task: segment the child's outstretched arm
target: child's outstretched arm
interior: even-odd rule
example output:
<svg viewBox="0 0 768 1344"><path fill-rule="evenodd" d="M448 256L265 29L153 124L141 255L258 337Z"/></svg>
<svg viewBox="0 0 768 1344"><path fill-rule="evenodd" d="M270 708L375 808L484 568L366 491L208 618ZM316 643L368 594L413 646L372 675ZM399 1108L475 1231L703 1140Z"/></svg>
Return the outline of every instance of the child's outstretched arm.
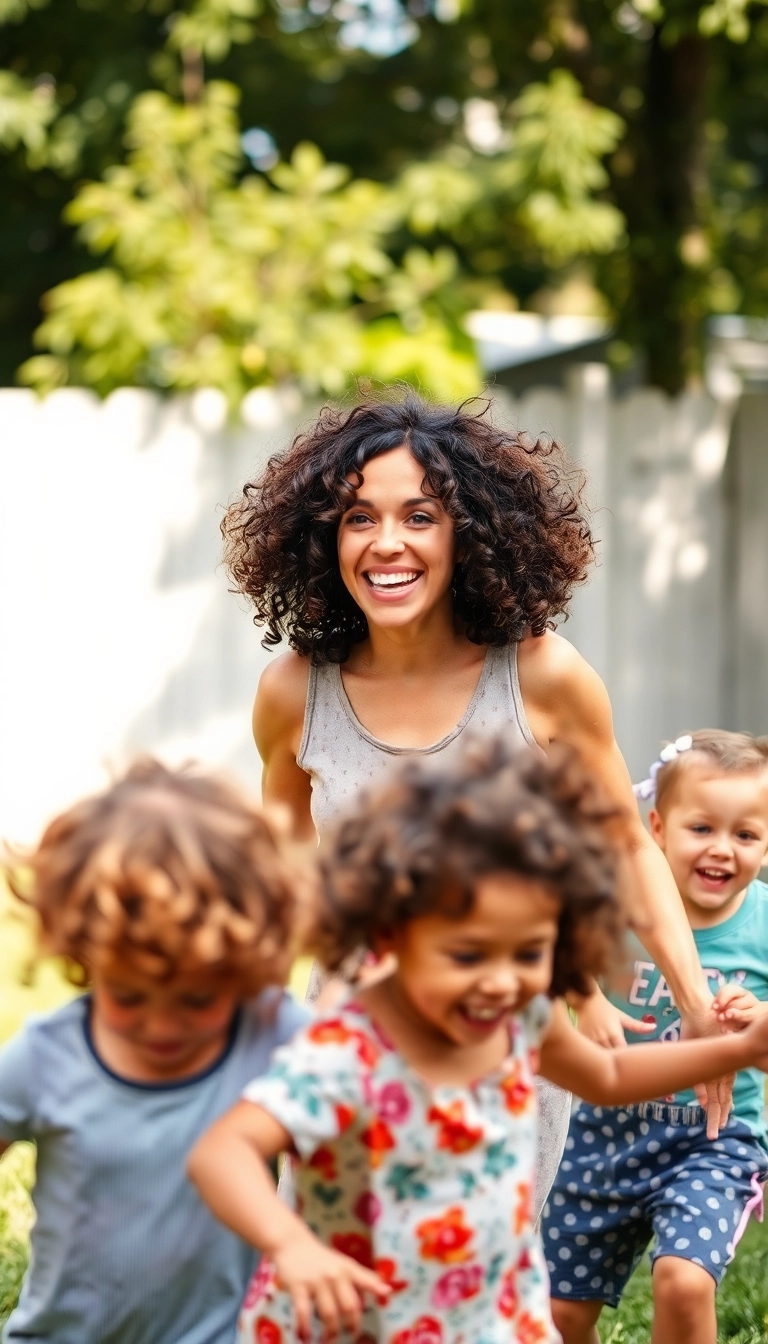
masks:
<svg viewBox="0 0 768 1344"><path fill-rule="evenodd" d="M292 1148L291 1135L265 1110L250 1101L241 1101L213 1125L194 1147L187 1162L187 1173L216 1217L247 1242L268 1256L274 1265L279 1285L290 1293L295 1311L297 1337L310 1339L313 1308L322 1323L327 1338L336 1338L342 1325L354 1336L360 1328L362 1295L368 1293L385 1301L391 1290L377 1274L348 1257L325 1246L277 1194L267 1162Z"/></svg>
<svg viewBox="0 0 768 1344"><path fill-rule="evenodd" d="M764 1016L741 1032L714 1038L606 1050L575 1032L562 1001L554 1003L552 1023L541 1047L540 1074L593 1105L614 1106L649 1100L691 1087L695 1084L749 1066L768 1069L768 1016ZM717 1139L718 1125L709 1119L707 1136Z"/></svg>

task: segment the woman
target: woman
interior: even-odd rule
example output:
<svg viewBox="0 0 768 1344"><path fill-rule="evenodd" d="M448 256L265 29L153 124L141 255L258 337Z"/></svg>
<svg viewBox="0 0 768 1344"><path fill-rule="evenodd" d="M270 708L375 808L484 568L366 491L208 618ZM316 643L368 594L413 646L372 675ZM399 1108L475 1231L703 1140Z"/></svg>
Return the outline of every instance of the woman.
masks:
<svg viewBox="0 0 768 1344"><path fill-rule="evenodd" d="M666 976L689 1033L709 1031L711 997L705 987L690 930L666 862L641 825L626 768L614 739L609 701L598 676L550 626L566 609L574 585L584 580L594 549L580 501L580 488L557 445L494 429L484 413L430 406L411 395L399 403L366 403L347 413L325 409L315 425L269 463L261 481L248 485L223 522L228 567L238 589L250 598L268 646L286 638L290 647L261 676L254 709L254 736L264 764L264 798L289 807L297 837L310 839L395 758L403 754L441 754L448 764L464 732L499 732L540 751L557 742L572 745L605 793L632 811L636 819L633 861L644 906L644 941ZM538 1214L562 1154L569 1108L567 1095L542 1087ZM580 1028L607 1045L621 1038L623 1022L596 992L580 1009ZM711 1121L717 1125L724 1086L712 1089Z"/></svg>

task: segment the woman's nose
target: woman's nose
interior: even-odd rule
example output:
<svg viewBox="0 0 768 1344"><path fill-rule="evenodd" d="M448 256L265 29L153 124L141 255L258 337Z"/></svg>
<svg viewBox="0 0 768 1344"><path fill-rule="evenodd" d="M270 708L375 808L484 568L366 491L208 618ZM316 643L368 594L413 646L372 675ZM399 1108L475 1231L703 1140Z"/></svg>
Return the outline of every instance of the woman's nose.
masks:
<svg viewBox="0 0 768 1344"><path fill-rule="evenodd" d="M372 541L372 549L382 556L402 553L405 547L405 543L401 537L398 526L394 523L388 523L384 521Z"/></svg>

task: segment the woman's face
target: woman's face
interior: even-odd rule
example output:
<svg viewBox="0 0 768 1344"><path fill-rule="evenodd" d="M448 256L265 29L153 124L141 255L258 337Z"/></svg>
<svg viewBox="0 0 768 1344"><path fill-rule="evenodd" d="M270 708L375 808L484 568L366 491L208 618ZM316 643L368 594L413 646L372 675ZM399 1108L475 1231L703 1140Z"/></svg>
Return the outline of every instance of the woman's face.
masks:
<svg viewBox="0 0 768 1344"><path fill-rule="evenodd" d="M450 612L450 590L455 561L455 535L452 521L437 498L423 492L424 470L404 445L371 459L363 468L363 478L354 503L341 518L338 535L338 554L342 580L371 625L393 629L406 626L434 613L443 603Z"/></svg>

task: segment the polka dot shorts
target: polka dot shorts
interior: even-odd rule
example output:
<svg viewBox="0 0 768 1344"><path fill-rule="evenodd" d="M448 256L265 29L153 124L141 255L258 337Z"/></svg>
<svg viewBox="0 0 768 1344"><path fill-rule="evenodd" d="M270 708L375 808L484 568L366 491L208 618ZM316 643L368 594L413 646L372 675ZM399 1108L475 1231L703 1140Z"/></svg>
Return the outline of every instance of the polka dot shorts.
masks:
<svg viewBox="0 0 768 1344"><path fill-rule="evenodd" d="M669 1122L670 1107L656 1106L667 1118L655 1119L649 1106L611 1109L580 1105L571 1120L565 1152L542 1218L541 1230L554 1298L601 1302L616 1306L648 1243L653 1239L652 1261L669 1254L702 1266L718 1283L732 1257L748 1204L759 1204L760 1184L768 1175L768 1155L743 1122L732 1117L716 1142L707 1140L705 1123L675 1124Z"/></svg>

